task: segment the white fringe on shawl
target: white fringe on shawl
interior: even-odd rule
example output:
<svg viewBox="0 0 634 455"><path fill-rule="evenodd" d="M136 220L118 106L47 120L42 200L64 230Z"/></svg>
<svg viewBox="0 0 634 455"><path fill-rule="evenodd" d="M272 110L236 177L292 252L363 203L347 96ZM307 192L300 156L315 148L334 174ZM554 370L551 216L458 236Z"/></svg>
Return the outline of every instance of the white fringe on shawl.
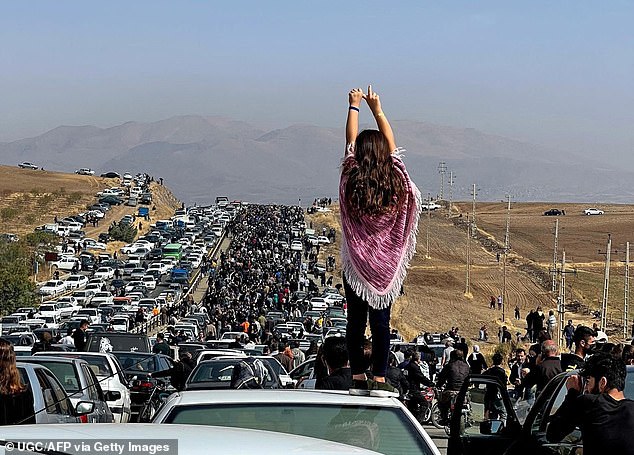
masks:
<svg viewBox="0 0 634 455"><path fill-rule="evenodd" d="M383 309L389 307L396 299L400 294L409 264L416 251L416 240L418 232L418 225L420 216L422 209L422 199L421 194L414 182L410 178L410 183L416 206L413 217L412 228L409 233L406 243L393 278L388 288L385 292L381 293L363 278L357 271L348 253L345 229L342 229L342 242L341 251L343 271L346 280L356 295L367 302L369 306L375 309ZM393 157L401 161L405 149L401 148L397 148L393 153ZM351 149L348 145L348 153Z"/></svg>

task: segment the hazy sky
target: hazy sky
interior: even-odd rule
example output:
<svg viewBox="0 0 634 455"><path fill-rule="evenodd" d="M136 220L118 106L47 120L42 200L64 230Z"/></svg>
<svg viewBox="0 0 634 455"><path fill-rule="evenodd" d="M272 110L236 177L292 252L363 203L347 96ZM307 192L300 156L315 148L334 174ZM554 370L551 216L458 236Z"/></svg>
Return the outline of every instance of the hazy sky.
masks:
<svg viewBox="0 0 634 455"><path fill-rule="evenodd" d="M61 124L110 126L131 120L151 121L181 114L224 115L272 128L299 122L338 127L344 122L349 87L373 84L391 118L420 120L467 127L629 163L634 147L634 1L392 1L369 2L341 1L120 1L43 1L3 0L0 4L0 142L36 135Z"/></svg>

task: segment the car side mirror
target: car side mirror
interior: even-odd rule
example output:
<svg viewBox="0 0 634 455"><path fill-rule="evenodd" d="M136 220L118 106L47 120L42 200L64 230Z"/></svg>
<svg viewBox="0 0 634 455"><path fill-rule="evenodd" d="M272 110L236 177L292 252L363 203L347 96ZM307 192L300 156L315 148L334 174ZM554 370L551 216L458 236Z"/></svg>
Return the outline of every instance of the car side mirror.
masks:
<svg viewBox="0 0 634 455"><path fill-rule="evenodd" d="M481 422L480 423L480 434L487 435L491 435L500 434L504 428L504 422L501 420L486 420Z"/></svg>
<svg viewBox="0 0 634 455"><path fill-rule="evenodd" d="M105 392L105 397L106 401L115 401L121 399L121 393L118 391L109 391Z"/></svg>
<svg viewBox="0 0 634 455"><path fill-rule="evenodd" d="M85 401L81 401L77 403L75 410L75 415L78 416L86 415L92 413L94 410L94 404L93 402Z"/></svg>

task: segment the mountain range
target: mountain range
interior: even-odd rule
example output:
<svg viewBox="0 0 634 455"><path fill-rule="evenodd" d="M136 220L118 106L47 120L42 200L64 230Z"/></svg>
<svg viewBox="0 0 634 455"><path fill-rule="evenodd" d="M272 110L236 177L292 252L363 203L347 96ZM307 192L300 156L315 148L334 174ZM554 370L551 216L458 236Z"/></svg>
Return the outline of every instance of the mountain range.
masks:
<svg viewBox="0 0 634 455"><path fill-rule="evenodd" d="M187 115L150 123L130 122L109 128L90 126L61 126L35 137L0 144L0 162L15 165L23 161L31 161L47 169L71 172L81 167L91 167L97 174L108 171L129 172L146 172L157 178L162 177L178 197L189 203L208 203L219 195L253 202L310 203L316 197L331 197L336 200L340 164L344 148L344 129L302 125L267 131L247 123L226 118ZM476 183L478 199L492 201L505 198L508 193L517 201L602 202L627 203L634 197L632 186L633 172L614 168L573 154L465 128L459 128L404 120L393 122L397 143L406 149L404 160L411 176L424 195L438 196L441 186L438 165L446 162L444 197L449 196L449 170L455 175L452 190L454 200L470 199L471 184Z"/></svg>

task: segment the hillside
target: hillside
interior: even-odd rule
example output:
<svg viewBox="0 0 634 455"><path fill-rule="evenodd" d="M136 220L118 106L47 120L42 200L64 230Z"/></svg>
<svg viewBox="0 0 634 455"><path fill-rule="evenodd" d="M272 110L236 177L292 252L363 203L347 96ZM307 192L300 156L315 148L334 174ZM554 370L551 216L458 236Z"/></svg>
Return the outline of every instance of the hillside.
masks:
<svg viewBox="0 0 634 455"><path fill-rule="evenodd" d="M338 170L343 150L344 128L328 128L311 125L295 125L268 131L244 122L218 117L186 115L151 123L129 122L110 128L87 126L61 126L36 137L0 144L0 159L9 166L28 160L48 169L72 172L79 167L91 167L99 173L112 170L120 172L146 172L165 179L179 198L187 202L210 203L215 196L229 194L238 199L254 202L296 203L299 198L305 201L317 195L336 197ZM499 200L510 191L519 200L528 201L543 200L629 202L634 198L634 192L628 182L634 178L634 173L557 150L489 134L469 128L458 128L404 120L394 120L393 126L399 145L406 148L405 160L411 176L424 194L439 192L438 162L444 161L455 177L454 200L467 199L473 182L478 183L480 199Z"/></svg>
<svg viewBox="0 0 634 455"><path fill-rule="evenodd" d="M16 167L0 166L0 233L11 233L22 235L33 231L35 227L48 223L52 223L57 215L59 219L85 211L86 206L97 201L96 194L99 190L118 185L118 180L89 176L37 170L21 169ZM162 186L154 182L151 186L153 201L150 212L150 223L145 223L140 232L146 232L151 222L171 216L180 203L167 186ZM110 223L114 220L118 220L125 215L136 213L137 208L122 205L113 207L96 227L85 226L86 236L96 239L99 233L107 231ZM121 246L122 242L109 242L108 252L114 252Z"/></svg>
<svg viewBox="0 0 634 455"><path fill-rule="evenodd" d="M607 213L603 216L589 217L581 214L586 205L570 204L517 203L512 205L510 227L511 250L507 264L507 298L506 319L503 324L501 311L489 309L489 298L503 293L503 266L496 259L497 245L503 243L506 221L506 204L477 204L478 239L471 239L471 297L465 297L466 277L466 210L471 210L471 203L454 204L453 219L448 219L446 210L422 216L419 225L417 250L404 286L405 294L395 302L391 322L409 340L421 331L447 330L454 325L472 342L476 342L479 327L486 324L493 343L500 325L508 325L513 333L525 333L525 316L531 310L541 305L544 310L555 309L555 303L550 294L550 270L552 266L554 219L541 214L554 206L565 209L567 215L560 217L559 256L565 247L568 268L577 270L576 275L568 274L566 284L567 319L592 325L591 311L600 309L603 286L604 257L597 250L605 251L608 231L612 233L614 250L616 245L619 253L613 253L608 320L609 334L618 338L622 332L623 280L623 246L634 222L634 206L617 205L601 206ZM309 215L315 227L335 226L340 233L337 207L333 205L333 213ZM339 237L335 244L322 248L321 257L333 254L339 259ZM522 319L513 321L514 306L519 305ZM429 259L425 259L429 224Z"/></svg>

